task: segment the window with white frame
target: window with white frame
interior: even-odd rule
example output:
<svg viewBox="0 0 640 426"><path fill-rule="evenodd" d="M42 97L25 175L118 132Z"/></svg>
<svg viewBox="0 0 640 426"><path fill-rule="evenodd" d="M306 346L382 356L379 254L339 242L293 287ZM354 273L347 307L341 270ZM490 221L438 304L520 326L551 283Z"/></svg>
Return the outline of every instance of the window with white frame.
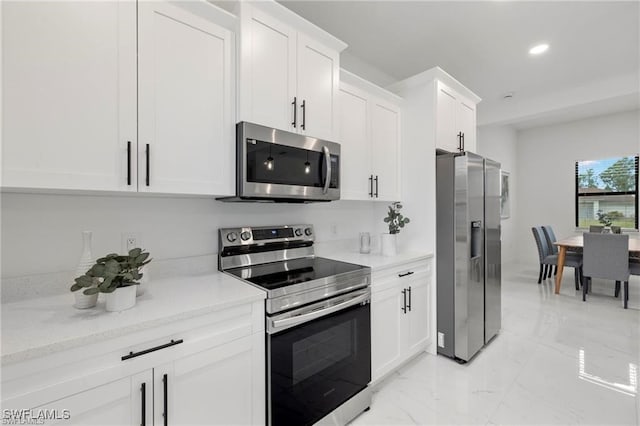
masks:
<svg viewBox="0 0 640 426"><path fill-rule="evenodd" d="M599 160L577 161L575 167L575 183L576 187L575 208L575 217L576 227L587 228L591 225L618 226L624 229L638 229L638 156L627 156Z"/></svg>

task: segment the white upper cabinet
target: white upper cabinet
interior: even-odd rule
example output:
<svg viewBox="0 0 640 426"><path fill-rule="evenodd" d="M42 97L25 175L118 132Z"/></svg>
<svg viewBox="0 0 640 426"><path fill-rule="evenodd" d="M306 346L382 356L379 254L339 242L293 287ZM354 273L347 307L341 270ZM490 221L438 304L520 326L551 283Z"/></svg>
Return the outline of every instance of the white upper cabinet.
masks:
<svg viewBox="0 0 640 426"><path fill-rule="evenodd" d="M234 139L235 130L232 109L232 79L231 56L233 41L231 32L204 18L164 2L140 2L139 7L139 142L138 147L139 191L166 193L226 195L233 193Z"/></svg>
<svg viewBox="0 0 640 426"><path fill-rule="evenodd" d="M466 98L440 81L436 81L436 88L437 92L436 147L450 152L465 151L475 152L476 148L476 103Z"/></svg>
<svg viewBox="0 0 640 426"><path fill-rule="evenodd" d="M241 25L240 90L240 98L241 120L248 121L285 130L295 131L293 125L297 107L293 102L296 95L296 63L297 35L294 29L263 12L247 5L243 5Z"/></svg>
<svg viewBox="0 0 640 426"><path fill-rule="evenodd" d="M3 133L2 184L5 188L59 189L113 191L136 191L183 194L233 195L235 101L234 35L216 23L217 16L229 19L213 5L189 3L177 7L161 2L110 1L103 2L2 2L3 60Z"/></svg>
<svg viewBox="0 0 640 426"><path fill-rule="evenodd" d="M135 165L130 170L131 184L127 186L127 147L135 155L136 133L136 6L134 2L2 2L3 124L2 187L105 190L136 190Z"/></svg>
<svg viewBox="0 0 640 426"><path fill-rule="evenodd" d="M341 174L340 178L341 190L341 199L356 200L366 200L371 198L371 177L372 173L371 156L370 120L368 93L345 83L340 83L340 105L339 138L341 145Z"/></svg>
<svg viewBox="0 0 640 426"><path fill-rule="evenodd" d="M300 133L314 137L335 141L338 133L339 52L347 46L275 2L258 2L253 4L241 3L240 8L241 25L240 92L239 121L247 121L271 127Z"/></svg>
<svg viewBox="0 0 640 426"><path fill-rule="evenodd" d="M343 70L340 88L339 141L341 145L341 198L349 200L366 200L399 201L401 185L400 178L400 115L400 98L358 77Z"/></svg>
<svg viewBox="0 0 640 426"><path fill-rule="evenodd" d="M372 98L371 121L373 154L372 169L374 176L374 194L376 199L384 201L400 201L400 111L399 106L376 98Z"/></svg>

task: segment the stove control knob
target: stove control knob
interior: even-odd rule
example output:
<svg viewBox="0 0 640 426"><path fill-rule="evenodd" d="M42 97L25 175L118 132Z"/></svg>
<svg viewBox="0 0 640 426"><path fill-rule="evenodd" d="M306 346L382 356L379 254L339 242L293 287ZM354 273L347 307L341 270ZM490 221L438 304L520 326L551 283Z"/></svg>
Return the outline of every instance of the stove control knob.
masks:
<svg viewBox="0 0 640 426"><path fill-rule="evenodd" d="M296 228L298 229L295 229L295 235L299 237L300 236L302 236L303 232L304 231L300 228Z"/></svg>
<svg viewBox="0 0 640 426"><path fill-rule="evenodd" d="M305 235L310 236L311 236L313 232L311 228L305 228L304 233L305 231Z"/></svg>
<svg viewBox="0 0 640 426"><path fill-rule="evenodd" d="M237 235L235 232L231 232L227 234L226 239L230 242L232 243L236 241L238 236Z"/></svg>
<svg viewBox="0 0 640 426"><path fill-rule="evenodd" d="M241 233L241 239L244 241L246 241L250 239L251 237L251 233L247 231L245 231Z"/></svg>

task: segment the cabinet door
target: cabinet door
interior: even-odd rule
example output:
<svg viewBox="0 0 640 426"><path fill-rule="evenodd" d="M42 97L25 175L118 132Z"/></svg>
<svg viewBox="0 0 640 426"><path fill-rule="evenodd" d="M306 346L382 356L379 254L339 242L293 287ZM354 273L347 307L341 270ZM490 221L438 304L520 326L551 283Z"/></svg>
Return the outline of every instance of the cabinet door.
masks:
<svg viewBox="0 0 640 426"><path fill-rule="evenodd" d="M476 152L476 106L471 102L463 98L459 98L456 107L456 119L458 131L464 133L464 147L465 151Z"/></svg>
<svg viewBox="0 0 640 426"><path fill-rule="evenodd" d="M339 54L301 33L298 33L297 66L297 89L299 106L300 122L299 130L309 136L333 141L337 138L338 130L338 106L339 86Z"/></svg>
<svg viewBox="0 0 640 426"><path fill-rule="evenodd" d="M3 401L3 409L10 410L31 409L33 414L44 417L44 422L38 424L91 425L130 425L151 424L152 418L152 376L151 370L131 376L90 386L86 384L94 381L94 377L89 376L78 382L78 387L68 383L62 383L53 390L48 391L58 395L59 399L44 404L40 403L33 406L23 406L28 402L29 396L23 397L19 407L13 406L12 401ZM143 398L143 384L145 389Z"/></svg>
<svg viewBox="0 0 640 426"><path fill-rule="evenodd" d="M297 115L294 126L294 117L297 107L293 104L296 90L296 32L290 27L274 18L255 9L248 4L242 4L241 40L240 75L240 121L247 121L284 130L296 131L301 119ZM298 105L302 102L296 99Z"/></svg>
<svg viewBox="0 0 640 426"><path fill-rule="evenodd" d="M442 149L451 152L457 152L459 144L458 139L458 132L461 131L457 129L456 120L457 106L458 102L456 93L441 83L437 81L437 99L436 142L436 148Z"/></svg>
<svg viewBox="0 0 640 426"><path fill-rule="evenodd" d="M371 134L373 150L373 173L378 178L374 186L376 194L376 199L384 201L398 201L400 197L399 163L400 159L400 109L396 106L372 97L371 108Z"/></svg>
<svg viewBox="0 0 640 426"><path fill-rule="evenodd" d="M403 361L403 353L407 331L405 327L405 314L402 309L404 305L403 294L398 286L378 292L373 292L372 297L371 311L372 347L372 381L379 379Z"/></svg>
<svg viewBox="0 0 640 426"><path fill-rule="evenodd" d="M430 337L430 290L430 276L426 273L420 273L405 283L406 288L411 287L409 299L411 309L407 315L408 323L408 327L407 356L411 356L425 349Z"/></svg>
<svg viewBox="0 0 640 426"><path fill-rule="evenodd" d="M135 157L136 133L136 2L122 1L103 2L2 2L3 117L2 178L4 187L98 190L136 190L134 164L131 185L127 185L127 147L130 142Z"/></svg>
<svg viewBox="0 0 640 426"><path fill-rule="evenodd" d="M371 199L372 188L371 175L371 144L369 124L369 104L366 93L349 85L341 84L340 92L339 141L341 145L341 174L340 178L341 192L341 199L354 200L366 200Z"/></svg>
<svg viewBox="0 0 640 426"><path fill-rule="evenodd" d="M139 191L191 194L227 195L233 193L234 133L231 94L233 84L231 62L232 37L230 32L203 18L164 2L140 2L139 7L139 155Z"/></svg>
<svg viewBox="0 0 640 426"><path fill-rule="evenodd" d="M169 364L154 368L155 396L154 420L156 425L163 425L164 416L168 411L168 424L182 425L191 424L223 425L256 423L253 417L256 405L264 405L264 400L255 401L253 387L264 386L264 370L255 371L254 354L251 336L184 357Z"/></svg>

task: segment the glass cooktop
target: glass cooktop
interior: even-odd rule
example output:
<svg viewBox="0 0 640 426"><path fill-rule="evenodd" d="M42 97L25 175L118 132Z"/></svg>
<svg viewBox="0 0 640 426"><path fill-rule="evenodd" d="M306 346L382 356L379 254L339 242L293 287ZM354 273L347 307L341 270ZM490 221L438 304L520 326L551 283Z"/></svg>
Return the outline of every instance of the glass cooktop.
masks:
<svg viewBox="0 0 640 426"><path fill-rule="evenodd" d="M316 280L349 272L358 271L368 268L364 266L318 257L312 258L304 258L270 263L239 268L230 269L226 271L242 279L250 282L267 290L272 290L303 282Z"/></svg>

